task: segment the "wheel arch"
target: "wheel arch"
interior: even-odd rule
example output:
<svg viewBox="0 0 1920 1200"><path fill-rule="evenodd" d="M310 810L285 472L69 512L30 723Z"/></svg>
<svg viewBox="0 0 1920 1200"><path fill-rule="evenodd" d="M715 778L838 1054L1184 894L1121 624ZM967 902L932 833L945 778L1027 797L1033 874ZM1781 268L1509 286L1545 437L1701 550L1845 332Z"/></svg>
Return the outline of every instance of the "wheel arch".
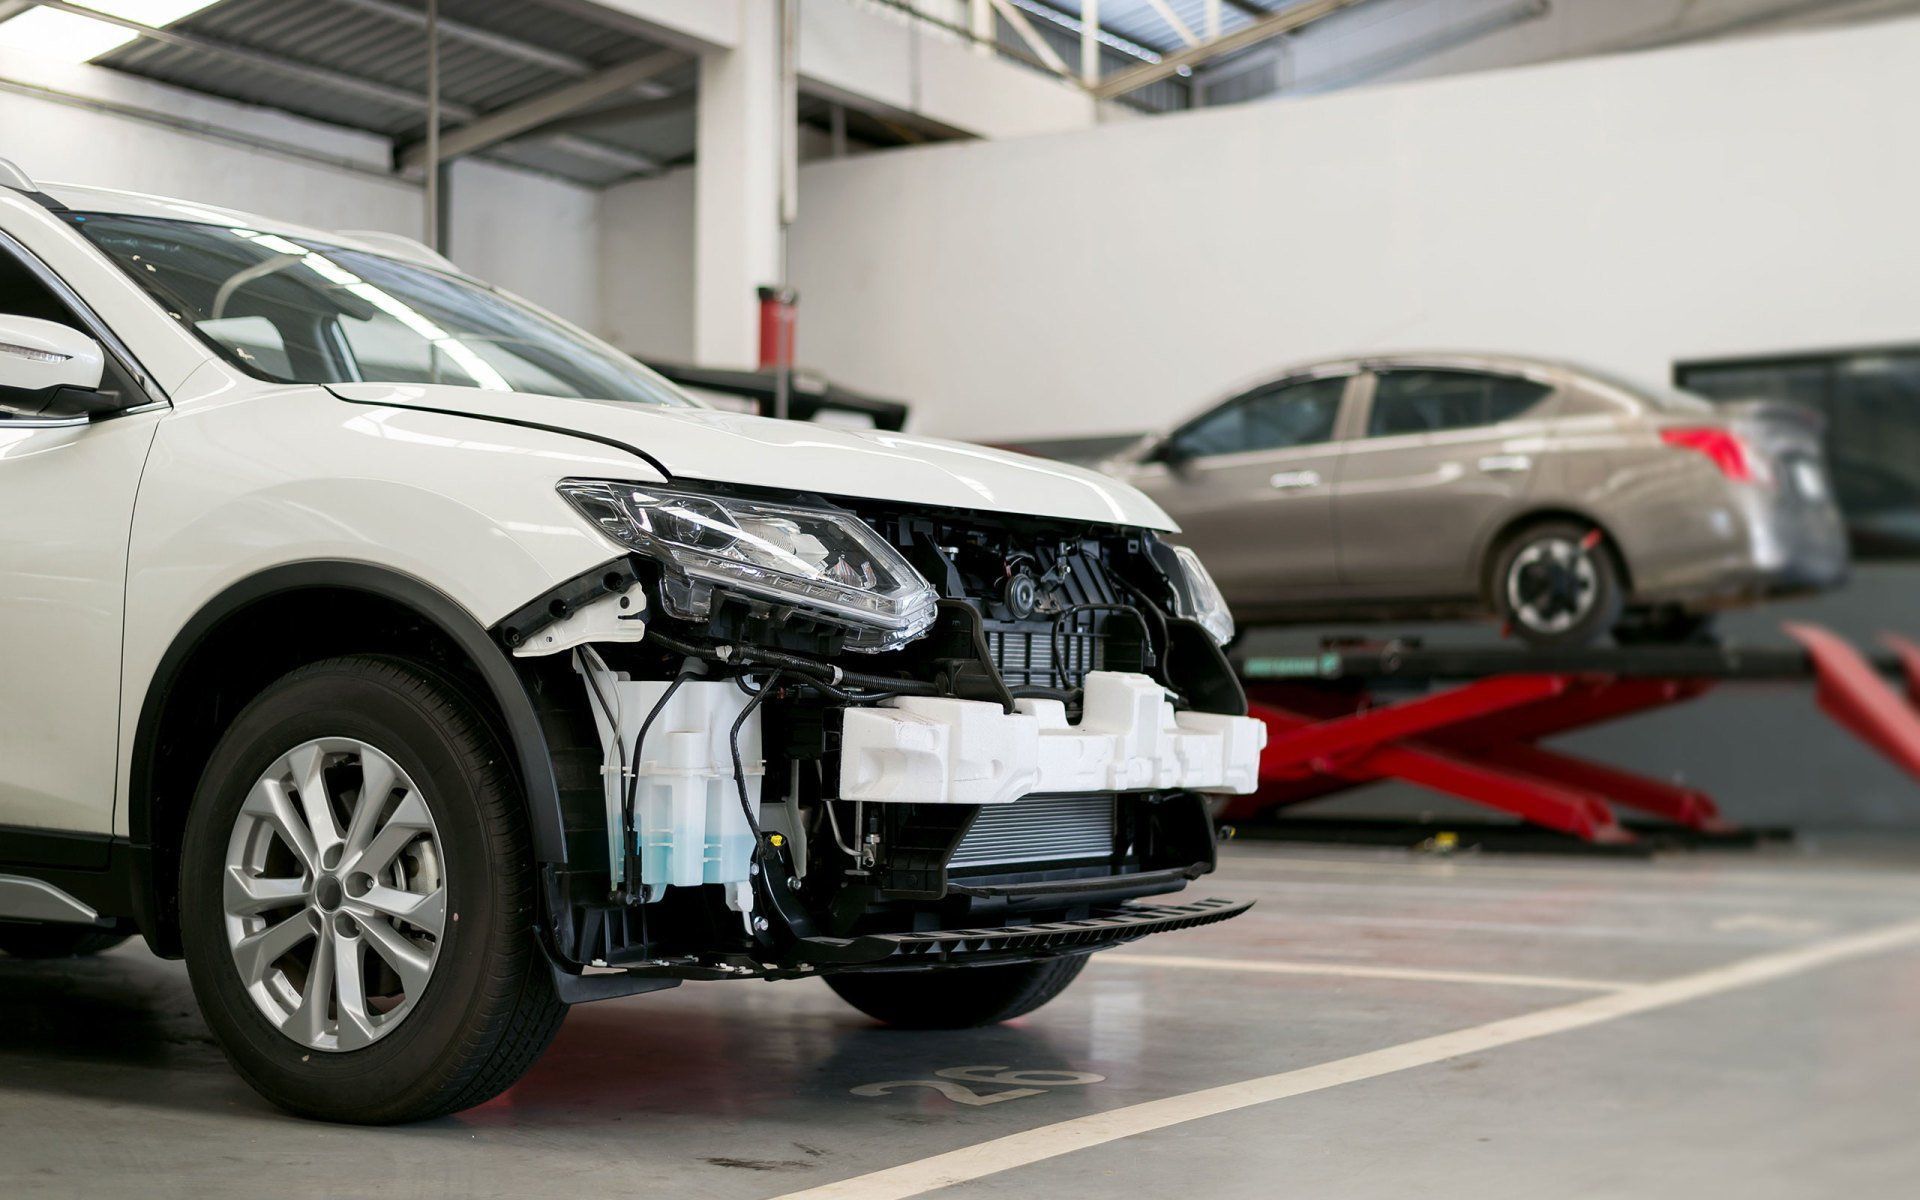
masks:
<svg viewBox="0 0 1920 1200"><path fill-rule="evenodd" d="M133 735L126 796L135 919L150 945L161 955L179 955L178 856L187 814L207 756L233 716L268 684L296 666L343 653L379 651L402 654L459 677L475 694L505 745L525 797L533 854L539 863L567 862L561 800L541 718L522 671L473 616L444 592L411 575L374 564L344 561L310 561L275 567L233 584L204 605L178 632L147 683Z"/></svg>
<svg viewBox="0 0 1920 1200"><path fill-rule="evenodd" d="M1592 526L1601 532L1603 545L1611 556L1619 573L1623 595L1632 598L1635 588L1632 565L1608 524L1587 511L1568 505L1544 505L1527 509L1511 516L1485 539L1479 551L1478 580L1482 602L1497 608L1495 572L1500 556L1508 545L1529 527L1553 521L1566 521Z"/></svg>

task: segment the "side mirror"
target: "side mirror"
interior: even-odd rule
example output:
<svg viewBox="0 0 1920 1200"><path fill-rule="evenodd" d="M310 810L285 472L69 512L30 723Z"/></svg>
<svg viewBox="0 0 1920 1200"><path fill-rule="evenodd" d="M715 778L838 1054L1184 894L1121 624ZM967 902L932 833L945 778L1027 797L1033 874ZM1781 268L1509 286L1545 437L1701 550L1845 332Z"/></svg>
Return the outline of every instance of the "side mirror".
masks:
<svg viewBox="0 0 1920 1200"><path fill-rule="evenodd" d="M21 416L85 417L117 408L115 401L99 392L105 365L103 349L92 337L63 324L30 317L0 314L0 412Z"/></svg>
<svg viewBox="0 0 1920 1200"><path fill-rule="evenodd" d="M1176 438L1170 438L1153 447L1148 456L1148 460L1163 464L1170 469L1178 469L1191 461L1195 456Z"/></svg>

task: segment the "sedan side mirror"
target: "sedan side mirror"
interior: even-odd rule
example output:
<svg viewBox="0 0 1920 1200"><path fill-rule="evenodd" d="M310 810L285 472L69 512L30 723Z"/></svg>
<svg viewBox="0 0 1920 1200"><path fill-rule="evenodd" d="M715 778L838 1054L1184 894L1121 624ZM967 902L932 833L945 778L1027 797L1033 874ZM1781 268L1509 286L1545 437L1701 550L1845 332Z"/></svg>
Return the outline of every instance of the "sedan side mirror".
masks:
<svg viewBox="0 0 1920 1200"><path fill-rule="evenodd" d="M0 313L0 413L30 417L70 417L89 416L116 409L118 404L99 390L104 374L104 353L99 343L83 332L53 321Z"/></svg>
<svg viewBox="0 0 1920 1200"><path fill-rule="evenodd" d="M1192 461L1195 456L1178 438L1169 438L1153 448L1148 455L1148 461L1158 462L1172 469L1177 469Z"/></svg>

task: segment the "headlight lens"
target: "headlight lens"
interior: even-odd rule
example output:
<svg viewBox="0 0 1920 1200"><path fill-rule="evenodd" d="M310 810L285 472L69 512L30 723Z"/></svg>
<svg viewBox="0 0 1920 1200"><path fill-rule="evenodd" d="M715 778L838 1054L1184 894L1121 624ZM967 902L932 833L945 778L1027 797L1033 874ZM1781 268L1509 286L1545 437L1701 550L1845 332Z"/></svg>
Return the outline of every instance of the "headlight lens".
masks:
<svg viewBox="0 0 1920 1200"><path fill-rule="evenodd" d="M1199 623L1223 647L1234 638L1235 631L1234 620L1219 588L1195 552L1186 546L1172 546L1173 550L1183 569L1181 578L1170 579L1174 594L1176 614Z"/></svg>
<svg viewBox="0 0 1920 1200"><path fill-rule="evenodd" d="M670 616L685 620L705 620L711 613L715 589L758 602L793 609L847 628L846 650L872 653L896 648L921 635L933 622L937 596L931 587L895 549L859 519L844 513L612 481L563 480L557 490L611 539L657 558L665 566L661 602Z"/></svg>

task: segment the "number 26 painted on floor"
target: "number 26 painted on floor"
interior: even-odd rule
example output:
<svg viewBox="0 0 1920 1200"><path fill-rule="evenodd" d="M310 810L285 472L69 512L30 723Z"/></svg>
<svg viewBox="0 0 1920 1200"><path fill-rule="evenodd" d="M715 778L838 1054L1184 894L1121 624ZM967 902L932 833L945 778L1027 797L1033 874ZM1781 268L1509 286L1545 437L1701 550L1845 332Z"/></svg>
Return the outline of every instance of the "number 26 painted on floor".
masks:
<svg viewBox="0 0 1920 1200"><path fill-rule="evenodd" d="M965 1066L935 1070L938 1079L895 1080L862 1085L850 1089L853 1094L870 1097L885 1096L898 1089L913 1087L933 1089L956 1103L979 1106L1044 1094L1045 1089L1064 1086L1081 1086L1104 1081L1105 1077L1094 1073L1051 1070L1015 1070L1000 1066ZM987 1093L976 1091L965 1084L1010 1084L1009 1090Z"/></svg>

